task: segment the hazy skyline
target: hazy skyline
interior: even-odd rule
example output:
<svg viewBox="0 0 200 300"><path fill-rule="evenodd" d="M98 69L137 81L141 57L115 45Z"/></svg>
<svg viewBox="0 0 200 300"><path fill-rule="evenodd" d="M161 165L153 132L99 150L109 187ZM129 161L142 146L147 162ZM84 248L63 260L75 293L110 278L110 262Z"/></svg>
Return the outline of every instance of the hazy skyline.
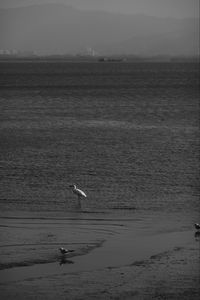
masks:
<svg viewBox="0 0 200 300"><path fill-rule="evenodd" d="M179 18L192 17L199 17L199 0L0 0L0 8L6 8L37 4L56 3L56 4L61 3L72 6L76 8L87 10L99 10L129 14L145 14L160 17L175 17Z"/></svg>
<svg viewBox="0 0 200 300"><path fill-rule="evenodd" d="M197 55L199 52L198 39L198 21L194 19L175 19L153 17L145 15L129 15L97 11L89 11L76 9L69 6L57 5L44 5L42 6L27 6L22 8L2 10L0 22L0 49L16 49L22 51L32 51L41 54L85 53L86 49L91 48L97 53L102 55L113 54L156 55Z"/></svg>
<svg viewBox="0 0 200 300"><path fill-rule="evenodd" d="M127 0L118 0L39 0L7 0L7 2L0 2L2 7L9 9L1 9L0 28L0 49L16 49L20 51L31 51L41 54L87 53L87 49L94 49L95 53L103 55L112 54L155 55L197 55L199 52L199 20L195 18L191 13L192 5L188 7L189 0L181 0L137 0L133 1ZM195 4L196 0L190 2ZM56 5L49 5L50 2ZM188 15L186 19L186 11Z"/></svg>

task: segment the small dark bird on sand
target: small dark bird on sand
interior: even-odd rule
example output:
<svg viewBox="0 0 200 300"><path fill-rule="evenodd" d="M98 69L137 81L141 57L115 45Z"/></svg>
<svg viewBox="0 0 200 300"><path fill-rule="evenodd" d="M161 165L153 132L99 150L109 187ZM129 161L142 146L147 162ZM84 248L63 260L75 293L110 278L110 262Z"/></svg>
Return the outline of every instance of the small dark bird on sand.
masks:
<svg viewBox="0 0 200 300"><path fill-rule="evenodd" d="M75 251L73 250L69 250L62 247L60 248L59 249L62 255L63 254L67 254Z"/></svg>
<svg viewBox="0 0 200 300"><path fill-rule="evenodd" d="M196 223L194 225L196 229L196 230L200 230L200 224Z"/></svg>

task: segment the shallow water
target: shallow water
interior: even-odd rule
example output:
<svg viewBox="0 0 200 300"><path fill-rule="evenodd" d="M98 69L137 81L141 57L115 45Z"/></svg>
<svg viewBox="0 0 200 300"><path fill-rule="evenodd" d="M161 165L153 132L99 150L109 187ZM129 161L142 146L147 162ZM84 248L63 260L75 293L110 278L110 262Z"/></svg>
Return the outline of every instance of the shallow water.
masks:
<svg viewBox="0 0 200 300"><path fill-rule="evenodd" d="M143 214L136 212L120 212L116 213L102 214L86 214L76 213L64 218L61 216L54 217L32 218L26 216L26 218L1 218L2 234L4 231L3 241L0 246L1 252L1 260L0 283L6 283L28 279L75 272L90 271L106 268L114 268L137 263L149 259L152 255L156 256L168 251L172 251L177 248L183 248L188 245L195 245L195 240L193 227L190 223L190 218L184 217L184 225L182 222L183 215L175 215L153 214ZM62 246L76 251L67 255L61 255L58 248Z"/></svg>
<svg viewBox="0 0 200 300"><path fill-rule="evenodd" d="M69 183L75 183L87 193L88 197L82 204L83 209L102 209L126 207L148 210L178 211L180 210L193 212L199 209L199 125L198 121L199 105L199 72L197 64L184 63L104 63L36 63L30 62L12 63L1 63L0 69L1 137L1 178L0 205L1 211L70 211L76 209L76 200L68 188Z"/></svg>

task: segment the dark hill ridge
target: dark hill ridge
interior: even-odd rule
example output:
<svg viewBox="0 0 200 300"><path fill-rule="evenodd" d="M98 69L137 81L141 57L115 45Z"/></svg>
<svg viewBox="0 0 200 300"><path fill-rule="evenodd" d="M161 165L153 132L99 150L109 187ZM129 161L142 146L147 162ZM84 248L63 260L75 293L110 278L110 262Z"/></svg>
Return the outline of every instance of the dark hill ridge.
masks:
<svg viewBox="0 0 200 300"><path fill-rule="evenodd" d="M111 13L99 11L82 11L66 5L49 4L47 5L39 5L8 9L0 9L0 49L11 49L30 50L45 54L78 52L83 50L87 47L93 47L97 52L104 53L123 53L140 54L141 50L144 55L156 53L157 54L181 54L192 55L197 52L198 44L198 21L195 19L183 19L159 18L143 15L127 15Z"/></svg>

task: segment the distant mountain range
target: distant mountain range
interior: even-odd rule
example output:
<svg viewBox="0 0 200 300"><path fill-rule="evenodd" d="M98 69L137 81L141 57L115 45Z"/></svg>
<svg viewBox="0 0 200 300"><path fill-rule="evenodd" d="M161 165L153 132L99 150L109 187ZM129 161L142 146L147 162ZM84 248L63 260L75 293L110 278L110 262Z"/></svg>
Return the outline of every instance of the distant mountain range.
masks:
<svg viewBox="0 0 200 300"><path fill-rule="evenodd" d="M53 54L76 53L84 51L87 48L91 48L101 55L112 54L155 55L197 55L199 51L199 20L190 18L186 19L160 18L143 15L127 15L110 13L98 11L82 11L69 6L58 4L48 4L46 5L40 5L30 6L8 9L0 9L0 49L17 49L23 51L35 51L40 54Z"/></svg>

